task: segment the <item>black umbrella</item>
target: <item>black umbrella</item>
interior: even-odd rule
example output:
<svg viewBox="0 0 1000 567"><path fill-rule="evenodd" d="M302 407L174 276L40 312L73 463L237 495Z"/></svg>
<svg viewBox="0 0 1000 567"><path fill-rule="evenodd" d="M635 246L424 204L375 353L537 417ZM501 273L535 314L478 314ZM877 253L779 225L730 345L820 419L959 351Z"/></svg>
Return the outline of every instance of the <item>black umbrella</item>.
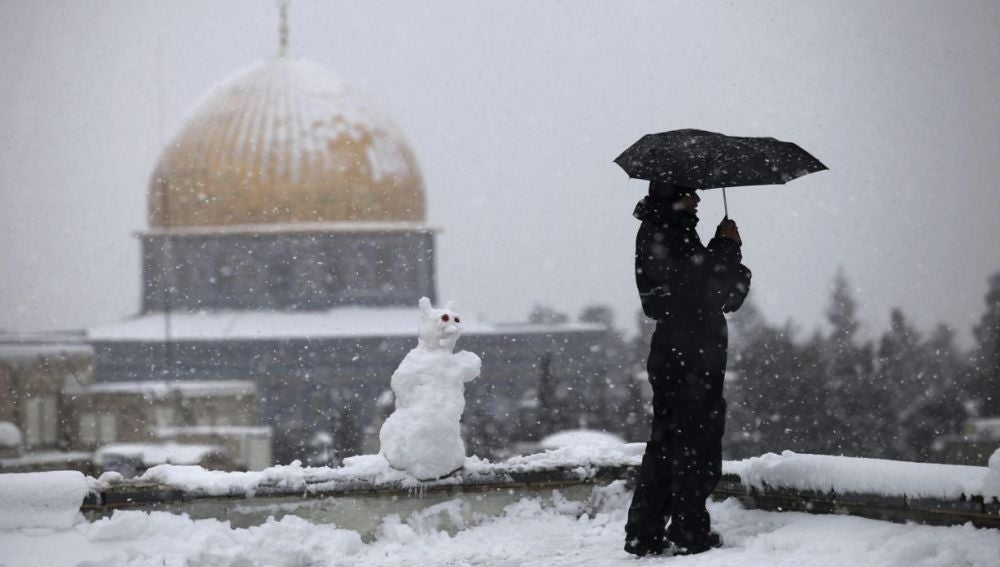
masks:
<svg viewBox="0 0 1000 567"><path fill-rule="evenodd" d="M797 145L767 137L737 137L695 129L682 129L644 136L613 160L632 178L661 181L696 189L722 188L740 186L782 184L807 174L827 169L821 162Z"/></svg>

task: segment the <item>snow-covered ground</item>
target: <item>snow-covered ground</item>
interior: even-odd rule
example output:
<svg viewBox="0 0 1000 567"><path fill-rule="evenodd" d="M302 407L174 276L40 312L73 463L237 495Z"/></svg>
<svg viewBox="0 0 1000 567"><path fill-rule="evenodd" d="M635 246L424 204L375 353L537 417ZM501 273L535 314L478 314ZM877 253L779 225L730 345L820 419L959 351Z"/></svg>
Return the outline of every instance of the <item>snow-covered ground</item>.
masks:
<svg viewBox="0 0 1000 567"><path fill-rule="evenodd" d="M183 565L213 567L366 565L371 567L413 565L558 566L627 566L632 565L814 567L822 566L939 567L1000 565L1000 531L967 526L941 527L895 524L852 517L744 510L734 499L710 505L715 527L724 535L726 546L698 556L634 559L622 550L623 530L629 494L619 482L604 491L603 503L592 517L582 513L584 505L555 499L555 505L543 506L539 499L524 499L507 507L503 514L457 531L445 529L456 523L462 529L459 500L447 502L402 519L394 515L384 519L374 542L363 542L359 534L330 525L315 525L293 515L246 529L232 529L226 521L196 520L164 512L116 512L114 517L65 529L25 529L0 533L0 564L10 567Z"/></svg>

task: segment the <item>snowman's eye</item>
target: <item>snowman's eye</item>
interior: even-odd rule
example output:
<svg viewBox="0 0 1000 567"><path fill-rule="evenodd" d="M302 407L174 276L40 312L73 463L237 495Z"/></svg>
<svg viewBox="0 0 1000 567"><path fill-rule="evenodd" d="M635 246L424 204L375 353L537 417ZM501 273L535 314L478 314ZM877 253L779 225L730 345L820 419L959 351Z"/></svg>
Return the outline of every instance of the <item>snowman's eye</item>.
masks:
<svg viewBox="0 0 1000 567"><path fill-rule="evenodd" d="M460 323L460 318L456 316L455 318L455 322L458 323Z"/></svg>
<svg viewBox="0 0 1000 567"><path fill-rule="evenodd" d="M450 318L448 314L445 314L441 316L441 320L445 322L447 322L451 319Z"/></svg>

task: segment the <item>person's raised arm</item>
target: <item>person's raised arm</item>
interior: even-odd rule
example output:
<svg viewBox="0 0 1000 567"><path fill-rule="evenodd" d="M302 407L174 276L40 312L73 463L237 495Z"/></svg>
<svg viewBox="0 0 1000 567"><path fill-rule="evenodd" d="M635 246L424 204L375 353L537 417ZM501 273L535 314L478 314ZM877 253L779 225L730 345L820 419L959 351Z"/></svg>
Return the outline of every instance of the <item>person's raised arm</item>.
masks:
<svg viewBox="0 0 1000 567"><path fill-rule="evenodd" d="M717 228L715 237L709 243L707 248L710 256L711 272L726 271L734 270L742 259L741 250L742 242L737 225L732 219L727 218L722 220Z"/></svg>
<svg viewBox="0 0 1000 567"><path fill-rule="evenodd" d="M723 311L727 313L738 310L746 298L750 287L751 271L741 263L742 259L741 248L742 242L738 227L733 220L726 218L718 226L715 237L709 244L708 249L710 261L708 273L710 294L717 297Z"/></svg>

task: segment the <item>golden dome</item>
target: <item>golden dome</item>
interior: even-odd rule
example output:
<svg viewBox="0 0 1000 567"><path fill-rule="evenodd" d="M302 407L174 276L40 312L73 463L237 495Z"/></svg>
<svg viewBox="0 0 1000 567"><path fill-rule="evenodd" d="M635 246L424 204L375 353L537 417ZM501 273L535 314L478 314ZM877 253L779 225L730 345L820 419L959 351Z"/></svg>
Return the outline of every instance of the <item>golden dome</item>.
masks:
<svg viewBox="0 0 1000 567"><path fill-rule="evenodd" d="M282 57L250 66L208 93L161 156L149 186L149 222L152 227L222 226L285 223L319 223L349 221L398 222L423 222L426 215L422 180L413 154L391 122L325 68L307 61Z"/></svg>

